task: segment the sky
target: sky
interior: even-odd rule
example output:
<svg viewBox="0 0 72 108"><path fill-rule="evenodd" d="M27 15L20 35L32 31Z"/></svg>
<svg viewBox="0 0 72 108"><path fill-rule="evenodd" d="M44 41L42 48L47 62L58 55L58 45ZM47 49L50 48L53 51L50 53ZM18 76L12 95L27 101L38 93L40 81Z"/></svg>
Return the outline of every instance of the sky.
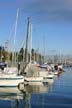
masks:
<svg viewBox="0 0 72 108"><path fill-rule="evenodd" d="M66 54L72 54L72 0L0 0L0 45L5 45L5 41L8 40L9 40L9 50L14 50L14 34L16 18L17 10L19 7L19 13L17 27L16 40L16 44L15 49L19 51L22 46L23 48L23 43L25 40L27 28L27 18L30 17L30 21L32 25L32 47L39 51L40 53L44 53L44 50L46 54L54 53L53 54L57 53Z"/></svg>

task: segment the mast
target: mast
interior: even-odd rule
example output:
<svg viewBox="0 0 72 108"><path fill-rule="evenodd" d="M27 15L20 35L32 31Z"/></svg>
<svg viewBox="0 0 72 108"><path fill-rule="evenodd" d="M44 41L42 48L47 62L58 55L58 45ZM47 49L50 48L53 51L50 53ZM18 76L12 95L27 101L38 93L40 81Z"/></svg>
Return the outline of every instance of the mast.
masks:
<svg viewBox="0 0 72 108"><path fill-rule="evenodd" d="M8 63L9 61L9 52L8 48L9 44L8 46L9 42L8 39L5 43L5 62Z"/></svg>
<svg viewBox="0 0 72 108"><path fill-rule="evenodd" d="M14 48L13 57L12 60L13 58L12 62L14 60L16 63L16 39L17 27L18 20L19 8L17 10L16 21L15 25L14 38Z"/></svg>
<svg viewBox="0 0 72 108"><path fill-rule="evenodd" d="M45 63L45 36L43 36L43 42L44 54L44 58L43 62Z"/></svg>
<svg viewBox="0 0 72 108"><path fill-rule="evenodd" d="M31 55L32 43L32 25L30 23L30 63L31 61L31 56L33 55Z"/></svg>
<svg viewBox="0 0 72 108"><path fill-rule="evenodd" d="M29 30L30 18L28 16L27 28L27 29L26 41L25 54L25 62L28 62L28 42Z"/></svg>

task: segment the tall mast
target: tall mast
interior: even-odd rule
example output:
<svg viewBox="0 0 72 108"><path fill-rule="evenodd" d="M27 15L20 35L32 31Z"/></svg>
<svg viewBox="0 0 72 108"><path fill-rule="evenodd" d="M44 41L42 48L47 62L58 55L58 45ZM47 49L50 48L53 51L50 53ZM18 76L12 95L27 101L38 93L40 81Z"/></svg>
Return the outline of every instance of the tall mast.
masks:
<svg viewBox="0 0 72 108"><path fill-rule="evenodd" d="M44 61L42 62L45 62L45 36L43 36L43 42L44 54Z"/></svg>
<svg viewBox="0 0 72 108"><path fill-rule="evenodd" d="M18 20L19 8L17 10L16 21L15 25L14 38L14 50L13 55L13 59L16 63L16 39L17 27Z"/></svg>
<svg viewBox="0 0 72 108"><path fill-rule="evenodd" d="M25 55L25 62L28 62L28 42L29 30L30 18L28 17L27 29L26 42Z"/></svg>
<svg viewBox="0 0 72 108"><path fill-rule="evenodd" d="M30 23L30 63L31 61L31 57L32 57L31 53L32 45L32 25Z"/></svg>

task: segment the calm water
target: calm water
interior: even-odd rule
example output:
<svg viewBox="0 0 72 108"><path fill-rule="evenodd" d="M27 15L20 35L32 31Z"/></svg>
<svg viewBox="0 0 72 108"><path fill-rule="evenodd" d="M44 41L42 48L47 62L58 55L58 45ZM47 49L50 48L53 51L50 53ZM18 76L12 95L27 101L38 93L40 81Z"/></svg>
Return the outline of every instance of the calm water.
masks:
<svg viewBox="0 0 72 108"><path fill-rule="evenodd" d="M65 72L63 72L60 76L56 77L58 76L55 76L54 81L54 83L52 79L51 81L52 82L48 84L46 83L42 84L44 83L35 83L28 85L25 86L23 90L22 86L20 90L17 88L0 88L0 108L72 108L72 68L65 68Z"/></svg>

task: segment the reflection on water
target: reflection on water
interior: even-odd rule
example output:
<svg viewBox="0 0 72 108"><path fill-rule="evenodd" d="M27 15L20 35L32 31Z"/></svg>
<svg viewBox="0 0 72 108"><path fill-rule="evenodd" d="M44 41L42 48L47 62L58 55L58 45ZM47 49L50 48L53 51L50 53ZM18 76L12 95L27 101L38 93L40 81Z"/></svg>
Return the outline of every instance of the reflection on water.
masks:
<svg viewBox="0 0 72 108"><path fill-rule="evenodd" d="M21 105L18 104L22 101L20 100L23 100L23 94L17 89L19 88L15 88L5 87L6 88L2 87L4 88L0 87L0 107L3 108L3 107L6 108L12 108L10 107L15 108L16 108Z"/></svg>
<svg viewBox="0 0 72 108"><path fill-rule="evenodd" d="M24 86L24 84L21 84L23 85L19 87L21 88L13 87L4 87L6 88L2 87L4 88L0 87L0 108L30 108L31 106L30 107L31 102L30 104L31 99L31 95L34 94L39 93L37 94L43 93L47 93L48 91L48 87L49 89L48 84L49 83L44 83L40 82L36 83L37 82L31 83L33 82L29 83L29 84Z"/></svg>
<svg viewBox="0 0 72 108"><path fill-rule="evenodd" d="M29 85L25 86L25 91L29 92L27 93L33 93L31 94L36 93L44 93L48 91L48 88L42 84L40 85Z"/></svg>
<svg viewBox="0 0 72 108"><path fill-rule="evenodd" d="M52 80L48 83L44 83L40 82L36 83L37 82L32 83L32 82L25 85L23 84L19 86L21 87L17 88L0 88L0 108L72 108L72 68L67 68L66 67L65 72L61 73L61 75L57 77L54 77L54 80Z"/></svg>
<svg viewBox="0 0 72 108"><path fill-rule="evenodd" d="M19 88L13 88L7 87L9 88L5 87L7 88L0 88L0 108L29 108L30 106L30 101L29 103L30 99L30 94L26 93L27 92L22 92L19 90L17 89Z"/></svg>

